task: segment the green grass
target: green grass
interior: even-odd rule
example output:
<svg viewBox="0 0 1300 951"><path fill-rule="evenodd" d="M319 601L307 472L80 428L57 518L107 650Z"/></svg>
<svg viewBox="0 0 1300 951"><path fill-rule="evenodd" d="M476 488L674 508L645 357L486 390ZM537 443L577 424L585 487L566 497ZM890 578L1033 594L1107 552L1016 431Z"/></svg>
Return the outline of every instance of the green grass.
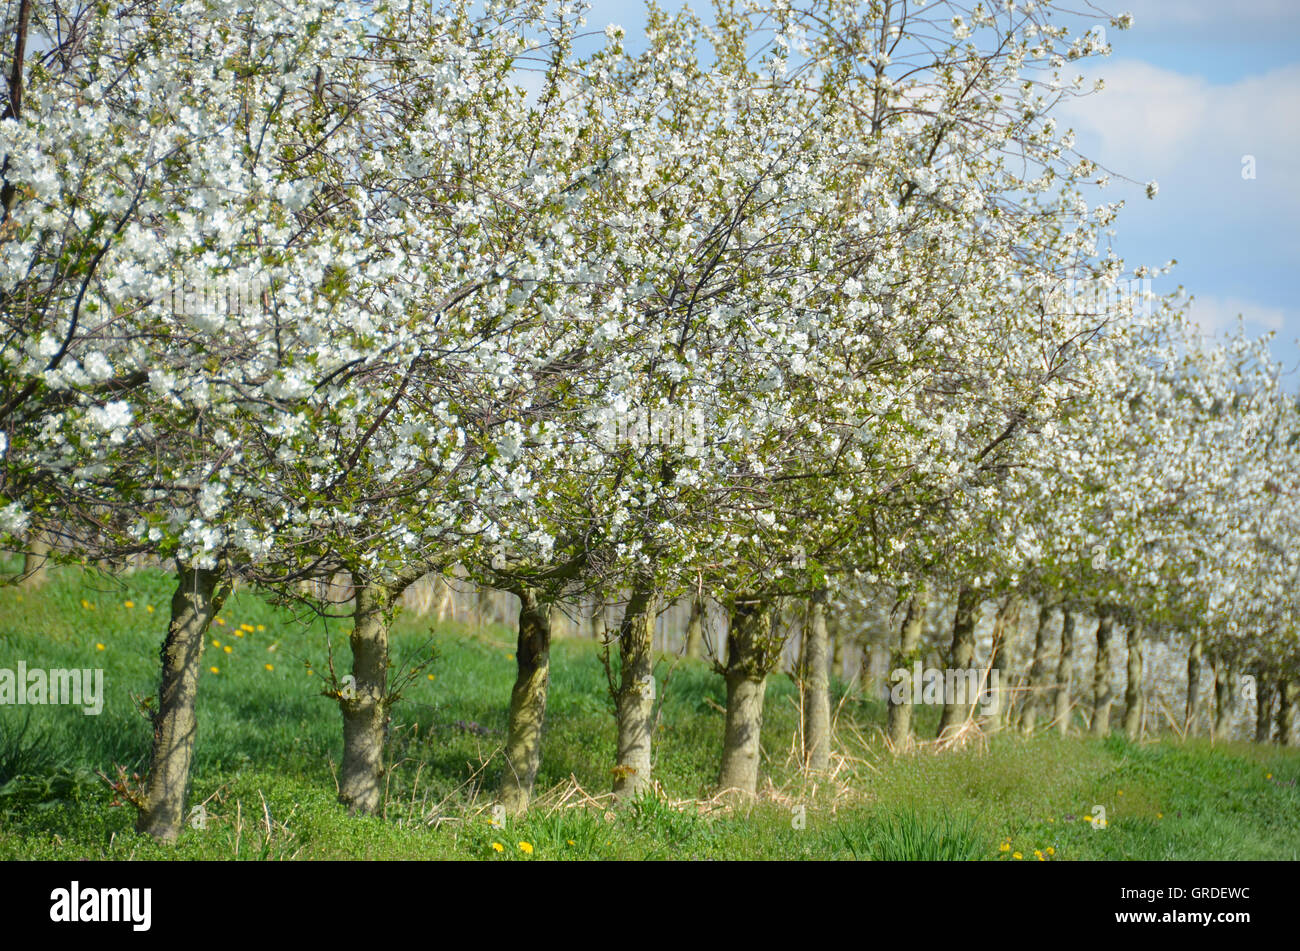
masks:
<svg viewBox="0 0 1300 951"><path fill-rule="evenodd" d="M659 669L663 709L656 751L656 776L666 793L613 809L555 807L610 788L615 734L603 669L589 640L554 644L547 732L534 812L497 828L489 819L514 665L512 633L400 617L393 636L396 667L421 668L395 711L390 740L391 768L385 816L354 820L335 801L341 722L334 702L320 695L332 641L337 670L347 667L346 620L272 606L247 589L232 595L209 637L203 665L191 803L203 803L208 822L166 848L132 832L133 815L98 774L143 773L150 729L136 704L156 691L158 647L164 633L173 580L160 572L138 572L118 578L61 568L39 592L0 587L0 667L103 667L107 699L99 717L68 708L0 706L0 858L473 858L486 860L727 858L1000 860L1143 859L1299 859L1300 752L1244 743L1164 742L1139 745L1111 740L995 737L986 748L891 757L875 739L885 711L877 701L836 693L842 751L849 755L835 783L807 784L792 763L797 691L785 674L771 677L764 728L764 797L732 808L709 808L722 737L723 683L703 663L664 658ZM918 729L932 732L937 710L920 709ZM1106 828L1089 820L1098 806L1105 808Z"/></svg>

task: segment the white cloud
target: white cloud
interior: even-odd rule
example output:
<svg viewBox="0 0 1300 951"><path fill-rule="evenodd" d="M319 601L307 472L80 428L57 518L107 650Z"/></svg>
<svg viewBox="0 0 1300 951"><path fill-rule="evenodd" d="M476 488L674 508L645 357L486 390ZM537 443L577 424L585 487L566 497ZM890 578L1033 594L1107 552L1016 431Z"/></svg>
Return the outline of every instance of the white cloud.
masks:
<svg viewBox="0 0 1300 951"><path fill-rule="evenodd" d="M1295 121L1300 100L1300 65L1292 65L1221 86L1201 78L1130 60L1106 63L1094 68L1090 77L1101 76L1107 85L1104 91L1062 104L1061 119L1078 130L1082 151L1117 173L1141 181L1178 175L1203 184L1241 182L1241 156L1254 155L1259 183L1271 183L1275 200L1279 195L1290 204L1300 205L1300 123Z"/></svg>
<svg viewBox="0 0 1300 951"><path fill-rule="evenodd" d="M1239 316L1243 319L1248 329L1256 332L1273 331L1281 332L1288 326L1288 316L1283 309L1242 298L1197 294L1194 298L1188 311L1190 320L1198 325L1203 335L1212 338L1235 327ZM1293 321L1292 326L1300 330Z"/></svg>

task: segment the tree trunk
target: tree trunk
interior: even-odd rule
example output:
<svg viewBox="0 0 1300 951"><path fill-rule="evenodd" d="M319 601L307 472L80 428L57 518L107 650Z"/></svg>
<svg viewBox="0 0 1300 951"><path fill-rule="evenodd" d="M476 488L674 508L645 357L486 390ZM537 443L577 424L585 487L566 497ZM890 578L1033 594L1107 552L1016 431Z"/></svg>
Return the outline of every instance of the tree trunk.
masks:
<svg viewBox="0 0 1300 951"><path fill-rule="evenodd" d="M148 778L136 825L137 831L148 834L161 841L172 842L178 837L183 822L197 725L196 712L196 694L206 633L211 622L220 611L228 589L221 583L221 573L217 570L181 566L178 570L178 584L172 600L169 630L160 652L161 678L156 711L153 715L153 735Z"/></svg>
<svg viewBox="0 0 1300 951"><path fill-rule="evenodd" d="M1300 683L1294 680L1282 677L1278 682L1277 693L1276 741L1281 746L1295 746L1294 715L1296 702L1300 699Z"/></svg>
<svg viewBox="0 0 1300 951"><path fill-rule="evenodd" d="M383 792L383 757L389 714L387 675L389 658L388 637L395 601L394 592L381 584L367 583L358 587L354 604L354 624L350 639L352 657L351 678L340 690L338 701L343 720L344 745L338 798L353 814L374 815L381 808Z"/></svg>
<svg viewBox="0 0 1300 951"><path fill-rule="evenodd" d="M822 589L813 593L809 602L807 623L805 629L802 671L803 731L804 766L813 771L825 771L829 766L831 704L829 688L829 672L827 658L829 637L826 620L826 590Z"/></svg>
<svg viewBox="0 0 1300 951"><path fill-rule="evenodd" d="M1071 694L1075 624L1074 613L1068 609L1063 609L1060 651L1056 673L1056 688L1054 698L1054 720L1059 735L1063 737L1068 735L1071 718L1072 699Z"/></svg>
<svg viewBox="0 0 1300 951"><path fill-rule="evenodd" d="M1007 679L1011 661L1015 652L1020 616L1020 602L1016 594L1010 594L997 613L993 634L993 654L990 676L997 678L990 686L996 706L989 723L991 732L1000 730L1010 721L1014 693Z"/></svg>
<svg viewBox="0 0 1300 951"><path fill-rule="evenodd" d="M1051 609L1045 600L1040 605L1026 701L1020 716L1019 727L1022 734L1028 736L1034 732L1039 711L1042 707L1043 694L1047 679L1047 650L1046 631Z"/></svg>
<svg viewBox="0 0 1300 951"><path fill-rule="evenodd" d="M1274 724L1273 715L1274 702L1276 693L1274 681L1264 673L1262 669L1257 669L1255 673L1256 688L1256 716L1255 743L1266 743L1271 739Z"/></svg>
<svg viewBox="0 0 1300 951"><path fill-rule="evenodd" d="M1099 616L1096 634L1096 653L1094 666L1093 705L1090 731L1093 737L1107 737L1110 732L1110 708L1113 701L1113 691L1111 679L1111 646L1114 622L1112 615L1106 611Z"/></svg>
<svg viewBox="0 0 1300 951"><path fill-rule="evenodd" d="M779 659L780 651L775 637L771 604L762 601L737 599L734 605L728 640L728 660L724 671L727 699L724 742L719 782L719 790L737 790L751 795L756 794L761 750L761 727L767 674Z"/></svg>
<svg viewBox="0 0 1300 951"><path fill-rule="evenodd" d="M1226 739L1229 733L1236 700L1236 694L1231 666L1225 661L1220 660L1215 666L1215 714L1213 724L1213 736L1215 740Z"/></svg>
<svg viewBox="0 0 1300 951"><path fill-rule="evenodd" d="M1127 656L1124 729L1127 738L1134 743L1141 738L1144 709L1143 688L1144 663L1143 656L1143 627L1141 621L1135 620L1129 626L1127 634Z"/></svg>
<svg viewBox="0 0 1300 951"><path fill-rule="evenodd" d="M1194 637L1189 649L1187 667L1187 677L1188 683L1185 713L1185 730L1188 736L1198 735L1200 714L1199 693L1203 656L1203 641L1199 631Z"/></svg>
<svg viewBox="0 0 1300 951"><path fill-rule="evenodd" d="M620 627L619 642L621 664L620 685L615 699L618 741L614 791L619 798L634 797L650 786L652 771L652 741L655 692L655 680L653 672L653 637L657 611L655 591L639 586L634 589Z"/></svg>
<svg viewBox="0 0 1300 951"><path fill-rule="evenodd" d="M959 590L951 645L948 658L948 668L953 671L967 671L973 668L975 645L975 630L980 600L976 591L968 586L962 586ZM957 703L955 697L946 697L937 733L940 738L962 728L969 718L976 698L965 696ZM958 683L965 682L963 677Z"/></svg>
<svg viewBox="0 0 1300 951"><path fill-rule="evenodd" d="M44 585L48 581L47 564L50 546L44 532L33 531L27 541L20 585L25 588L36 589Z"/></svg>
<svg viewBox="0 0 1300 951"><path fill-rule="evenodd" d="M703 600L698 597L693 597L691 605L691 610L686 633L686 657L697 659L703 658L704 654L703 622L704 618L704 607Z"/></svg>
<svg viewBox="0 0 1300 951"><path fill-rule="evenodd" d="M831 646L831 654L828 675L831 680L843 676L843 664L845 633L837 626L832 633L828 624L828 642Z"/></svg>
<svg viewBox="0 0 1300 951"><path fill-rule="evenodd" d="M891 746L897 751L910 745L912 734L912 707L919 698L911 696L913 685L911 681L913 665L920 660L920 646L927 605L927 598L924 589L918 589L911 597L900 633L899 649L892 655L890 671L907 670L906 689L901 692L904 699L896 703L892 689L889 700L887 729Z"/></svg>
<svg viewBox="0 0 1300 951"><path fill-rule="evenodd" d="M521 815L527 810L540 761L542 735L549 678L549 609L540 602L534 589L524 589L521 595L516 656L517 675L511 696L507 737L504 753L505 762L499 798L509 815Z"/></svg>

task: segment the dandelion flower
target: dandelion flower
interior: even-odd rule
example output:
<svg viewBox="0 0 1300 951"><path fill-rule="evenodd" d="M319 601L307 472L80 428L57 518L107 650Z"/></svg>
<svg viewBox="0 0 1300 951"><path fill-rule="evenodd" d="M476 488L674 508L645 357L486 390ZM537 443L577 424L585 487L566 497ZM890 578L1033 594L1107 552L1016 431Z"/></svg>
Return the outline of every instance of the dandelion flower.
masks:
<svg viewBox="0 0 1300 951"><path fill-rule="evenodd" d="M146 611L149 613L153 613L154 609L153 605L146 605Z"/></svg>
<svg viewBox="0 0 1300 951"><path fill-rule="evenodd" d="M212 666L209 668L211 673L215 674L219 674L219 668L215 666Z"/></svg>
<svg viewBox="0 0 1300 951"><path fill-rule="evenodd" d="M125 608L130 609L134 608L134 602L130 600L127 600L123 602Z"/></svg>
<svg viewBox="0 0 1300 951"><path fill-rule="evenodd" d="M436 677L432 674L428 674L426 678L430 681L433 681Z"/></svg>
<svg viewBox="0 0 1300 951"><path fill-rule="evenodd" d="M575 840L569 839L565 841L568 843L567 844L571 846L575 846L576 844Z"/></svg>
<svg viewBox="0 0 1300 951"><path fill-rule="evenodd" d="M102 643L97 643L96 645L96 649L100 651L104 651L106 646Z"/></svg>
<svg viewBox="0 0 1300 951"><path fill-rule="evenodd" d="M1045 861L1044 854L1041 850L1035 850L1034 853L1035 858L1040 861Z"/></svg>
<svg viewBox="0 0 1300 951"><path fill-rule="evenodd" d="M518 848L526 854L533 854L534 849L532 845L524 840L518 843Z"/></svg>
<svg viewBox="0 0 1300 951"><path fill-rule="evenodd" d="M268 663L269 664L263 665L265 666L265 670L270 671L274 671L274 667L273 665Z"/></svg>
<svg viewBox="0 0 1300 951"><path fill-rule="evenodd" d="M81 603L82 608L88 610L92 609L92 605L88 600L83 598L80 603Z"/></svg>
<svg viewBox="0 0 1300 951"><path fill-rule="evenodd" d="M221 642L219 640L215 639L214 639L212 643L214 648L218 648L221 646Z"/></svg>
<svg viewBox="0 0 1300 951"><path fill-rule="evenodd" d="M229 654L233 652L231 646L227 645L226 645L223 649L225 653Z"/></svg>
<svg viewBox="0 0 1300 951"><path fill-rule="evenodd" d="M1007 842L1003 842L1000 847L1000 852L1006 852L1010 851L1010 844Z"/></svg>
<svg viewBox="0 0 1300 951"><path fill-rule="evenodd" d="M259 623L256 627L256 632L261 632L265 631L265 625Z"/></svg>
<svg viewBox="0 0 1300 951"><path fill-rule="evenodd" d="M1018 851L1013 853L1013 859L1018 860L1024 859L1021 852Z"/></svg>
<svg viewBox="0 0 1300 951"><path fill-rule="evenodd" d="M240 625L240 630L242 631L251 633L255 630L253 626L245 623Z"/></svg>
<svg viewBox="0 0 1300 951"><path fill-rule="evenodd" d="M1053 846L1049 846L1046 850L1046 854L1050 856L1055 854L1055 850Z"/></svg>
<svg viewBox="0 0 1300 951"><path fill-rule="evenodd" d="M1157 819L1162 819L1163 817L1163 813L1158 811L1157 815Z"/></svg>
<svg viewBox="0 0 1300 951"><path fill-rule="evenodd" d="M215 619L215 623L220 626L225 626L226 622L223 618L219 617Z"/></svg>
<svg viewBox="0 0 1300 951"><path fill-rule="evenodd" d="M500 853L504 851L504 847L501 843L497 842L492 842L492 847L496 852Z"/></svg>

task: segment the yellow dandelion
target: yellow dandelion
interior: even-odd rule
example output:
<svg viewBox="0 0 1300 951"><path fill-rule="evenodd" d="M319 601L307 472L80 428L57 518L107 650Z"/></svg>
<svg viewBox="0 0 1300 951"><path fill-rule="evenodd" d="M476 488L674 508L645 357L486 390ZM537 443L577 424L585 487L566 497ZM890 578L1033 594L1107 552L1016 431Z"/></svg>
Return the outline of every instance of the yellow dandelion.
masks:
<svg viewBox="0 0 1300 951"><path fill-rule="evenodd" d="M97 643L96 645L96 649L100 651L104 651L106 646L102 643Z"/></svg>
<svg viewBox="0 0 1300 951"><path fill-rule="evenodd" d="M575 840L570 839L566 840L566 841L569 846L575 846L576 844Z"/></svg>
<svg viewBox="0 0 1300 951"><path fill-rule="evenodd" d="M128 609L133 609L135 605L133 601L129 600L123 601L123 606Z"/></svg>
<svg viewBox="0 0 1300 951"><path fill-rule="evenodd" d="M1049 823L1053 823L1055 822L1055 818L1053 817L1049 817L1048 820Z"/></svg>
<svg viewBox="0 0 1300 951"><path fill-rule="evenodd" d="M224 619L219 617L215 619L215 623L220 626L225 626L226 623Z"/></svg>
<svg viewBox="0 0 1300 951"><path fill-rule="evenodd" d="M430 681L433 681L436 677L432 674L428 674L426 678Z"/></svg>
<svg viewBox="0 0 1300 951"><path fill-rule="evenodd" d="M82 608L88 610L92 609L92 605L88 600L83 598L80 603L81 603Z"/></svg>
<svg viewBox="0 0 1300 951"><path fill-rule="evenodd" d="M501 843L497 842L492 842L492 847L496 852L500 853L504 851L504 847Z"/></svg>
<svg viewBox="0 0 1300 951"><path fill-rule="evenodd" d="M1024 859L1021 852L1018 851L1013 853L1013 859L1018 860Z"/></svg>
<svg viewBox="0 0 1300 951"><path fill-rule="evenodd" d="M229 654L233 652L231 646L227 645L226 645L223 649L225 653Z"/></svg>
<svg viewBox="0 0 1300 951"><path fill-rule="evenodd" d="M218 648L221 646L221 642L219 640L215 639L214 639L212 643L214 648Z"/></svg>
<svg viewBox="0 0 1300 951"><path fill-rule="evenodd" d="M154 609L153 605L146 605L146 611L149 613L153 613Z"/></svg>
<svg viewBox="0 0 1300 951"><path fill-rule="evenodd" d="M524 840L518 843L519 849L526 854L533 854L534 849L532 845Z"/></svg>
<svg viewBox="0 0 1300 951"><path fill-rule="evenodd" d="M215 666L212 666L209 668L211 673L215 674L219 674L219 668Z"/></svg>
<svg viewBox="0 0 1300 951"><path fill-rule="evenodd" d="M268 663L269 664L264 665L266 671L274 671L274 667L273 665Z"/></svg>
<svg viewBox="0 0 1300 951"><path fill-rule="evenodd" d="M246 623L240 625L240 630L251 633L256 629L251 625Z"/></svg>
<svg viewBox="0 0 1300 951"><path fill-rule="evenodd" d="M235 630L234 633L236 637L243 638L245 633L241 630Z"/></svg>
<svg viewBox="0 0 1300 951"><path fill-rule="evenodd" d="M1271 780L1273 776L1274 775L1270 772L1271 773L1267 773L1265 778ZM84 600L83 602L83 606L85 604Z"/></svg>
<svg viewBox="0 0 1300 951"><path fill-rule="evenodd" d="M1123 796L1125 792L1121 789L1117 791L1117 795L1119 796Z"/></svg>
<svg viewBox="0 0 1300 951"><path fill-rule="evenodd" d="M1055 850L1053 846L1050 846L1045 850L1047 855L1051 856L1055 854Z"/></svg>
<svg viewBox="0 0 1300 951"><path fill-rule="evenodd" d="M256 632L261 632L265 631L265 625L259 623L256 627Z"/></svg>
<svg viewBox="0 0 1300 951"><path fill-rule="evenodd" d="M513 654L507 654L505 658L509 661L511 661L515 659Z"/></svg>
<svg viewBox="0 0 1300 951"><path fill-rule="evenodd" d="M1035 850L1034 853L1036 859L1040 861L1045 861L1044 854L1041 850Z"/></svg>
<svg viewBox="0 0 1300 951"><path fill-rule="evenodd" d="M1000 852L1006 852L1010 851L1010 844L1007 842L1003 842L1000 847Z"/></svg>
<svg viewBox="0 0 1300 951"><path fill-rule="evenodd" d="M1163 817L1163 813L1158 811L1157 815L1157 819L1162 819Z"/></svg>
<svg viewBox="0 0 1300 951"><path fill-rule="evenodd" d="M306 672L308 676L312 676L314 672L309 667Z"/></svg>

